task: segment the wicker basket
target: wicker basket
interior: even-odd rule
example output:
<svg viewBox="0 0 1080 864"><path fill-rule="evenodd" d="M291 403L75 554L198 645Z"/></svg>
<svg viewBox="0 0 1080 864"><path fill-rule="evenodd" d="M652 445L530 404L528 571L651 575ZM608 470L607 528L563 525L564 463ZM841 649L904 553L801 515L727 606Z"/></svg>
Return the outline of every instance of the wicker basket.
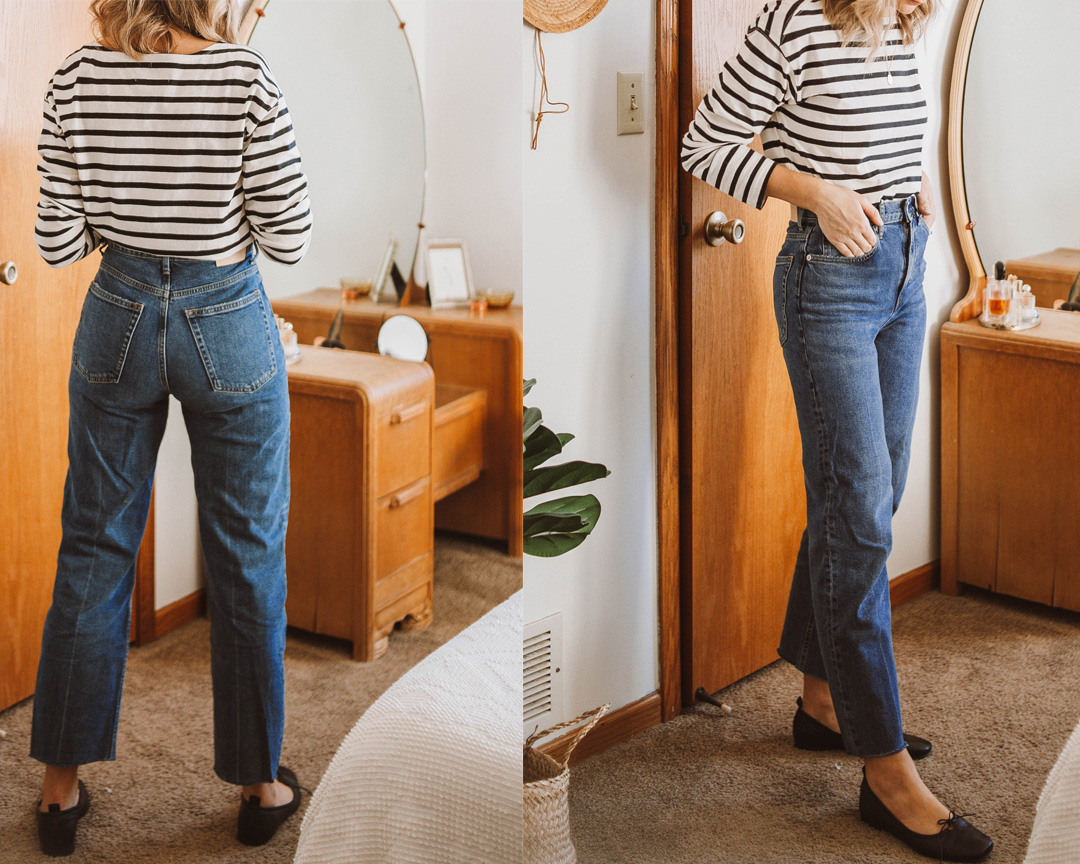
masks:
<svg viewBox="0 0 1080 864"><path fill-rule="evenodd" d="M524 784L523 815L523 864L576 864L577 858L570 836L568 794L570 773L568 763L571 755L578 744L600 719L611 705L605 704L576 718L531 735L524 744L523 774ZM585 721L570 742L561 762L534 748L533 744L554 733L577 725Z"/></svg>

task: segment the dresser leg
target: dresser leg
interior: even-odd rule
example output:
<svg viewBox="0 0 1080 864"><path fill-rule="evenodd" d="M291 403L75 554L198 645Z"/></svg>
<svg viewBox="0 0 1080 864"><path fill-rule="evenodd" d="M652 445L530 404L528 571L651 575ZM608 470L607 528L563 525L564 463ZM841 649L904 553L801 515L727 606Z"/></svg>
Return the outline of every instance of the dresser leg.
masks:
<svg viewBox="0 0 1080 864"><path fill-rule="evenodd" d="M433 608L429 605L424 609L417 613L407 615L399 624L401 630L406 632L423 630L427 628L431 623L433 619Z"/></svg>

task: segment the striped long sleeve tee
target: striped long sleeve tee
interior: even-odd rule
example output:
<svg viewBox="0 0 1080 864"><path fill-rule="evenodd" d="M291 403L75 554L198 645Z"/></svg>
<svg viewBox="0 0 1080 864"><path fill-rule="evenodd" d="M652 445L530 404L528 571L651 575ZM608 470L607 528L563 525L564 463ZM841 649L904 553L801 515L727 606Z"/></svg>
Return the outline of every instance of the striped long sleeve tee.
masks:
<svg viewBox="0 0 1080 864"><path fill-rule="evenodd" d="M262 55L249 47L219 42L191 55L152 54L139 61L94 43L73 52L51 79L44 101L44 121L39 143L40 195L35 233L39 252L52 267L64 266L85 257L103 240L154 254L209 260L230 257L254 241L268 258L287 264L299 262L310 242L311 221L306 180L285 99Z"/></svg>
<svg viewBox="0 0 1080 864"><path fill-rule="evenodd" d="M866 46L843 46L841 34L825 18L821 0L772 0L752 25L739 52L724 65L713 88L703 97L681 146L683 168L729 195L760 209L765 204L767 183L776 164L855 190L875 202L917 194L921 189L922 149L927 112L914 53L902 43L901 31L894 24L882 49L868 65ZM763 154L750 147L760 133Z"/></svg>

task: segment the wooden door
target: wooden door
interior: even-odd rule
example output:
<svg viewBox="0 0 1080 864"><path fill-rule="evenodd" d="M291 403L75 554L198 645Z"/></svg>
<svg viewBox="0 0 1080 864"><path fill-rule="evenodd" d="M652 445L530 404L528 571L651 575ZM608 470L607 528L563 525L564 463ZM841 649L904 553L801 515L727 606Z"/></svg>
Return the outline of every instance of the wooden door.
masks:
<svg viewBox="0 0 1080 864"><path fill-rule="evenodd" d="M66 468L67 384L73 338L83 298L96 268L97 254L73 266L51 270L36 251L33 233L38 199L37 142L42 126L42 103L50 78L68 54L92 39L86 0L1 0L0 5L0 262L15 262L19 271L14 285L0 283L0 587L0 710L33 693L43 622L50 602L60 538L60 513Z"/></svg>
<svg viewBox="0 0 1080 864"><path fill-rule="evenodd" d="M761 212L680 171L679 207L686 237L681 241L679 283L681 663L683 703L690 704L699 685L712 693L774 661L796 555L805 520L801 448L792 396L778 339L772 300L772 270L790 215L789 204L771 199ZM738 51L749 25L763 7L763 0L682 0L680 7L680 130L686 129L700 100L713 84L723 62ZM746 223L746 236L742 245L708 246L702 228L709 213L719 210Z"/></svg>

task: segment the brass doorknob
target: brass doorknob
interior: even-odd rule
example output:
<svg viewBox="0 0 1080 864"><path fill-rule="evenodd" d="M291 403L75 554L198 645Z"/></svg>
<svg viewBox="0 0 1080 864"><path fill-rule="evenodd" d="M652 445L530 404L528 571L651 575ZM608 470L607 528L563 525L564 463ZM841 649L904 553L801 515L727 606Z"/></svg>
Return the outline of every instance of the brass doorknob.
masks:
<svg viewBox="0 0 1080 864"><path fill-rule="evenodd" d="M742 243L745 236L745 223L739 219L728 220L724 213L716 211L709 215L704 225L704 234L706 242L712 246L720 246L726 241L736 244Z"/></svg>
<svg viewBox="0 0 1080 864"><path fill-rule="evenodd" d="M16 264L11 261L0 263L0 281L4 284L10 285L14 284L18 276L18 272Z"/></svg>

